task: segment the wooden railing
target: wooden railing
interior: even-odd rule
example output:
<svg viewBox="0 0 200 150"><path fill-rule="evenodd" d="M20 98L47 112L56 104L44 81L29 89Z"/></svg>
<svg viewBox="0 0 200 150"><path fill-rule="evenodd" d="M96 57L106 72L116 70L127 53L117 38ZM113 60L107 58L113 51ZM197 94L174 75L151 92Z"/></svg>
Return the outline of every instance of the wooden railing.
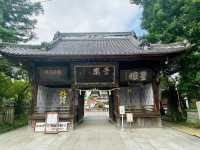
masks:
<svg viewBox="0 0 200 150"><path fill-rule="evenodd" d="M3 123L13 123L14 121L14 106L8 106L3 109L5 110L0 110L0 124Z"/></svg>
<svg viewBox="0 0 200 150"><path fill-rule="evenodd" d="M51 106L47 106L45 107L35 107L34 112L37 113L52 112L66 113L70 113L71 109L70 110L70 106L57 106L59 107Z"/></svg>
<svg viewBox="0 0 200 150"><path fill-rule="evenodd" d="M126 113L130 113L128 112L135 113L133 112L137 113L141 113L140 112L142 113L143 112L153 112L154 110L154 106L152 105L148 105L138 106L130 105L126 105L125 108Z"/></svg>

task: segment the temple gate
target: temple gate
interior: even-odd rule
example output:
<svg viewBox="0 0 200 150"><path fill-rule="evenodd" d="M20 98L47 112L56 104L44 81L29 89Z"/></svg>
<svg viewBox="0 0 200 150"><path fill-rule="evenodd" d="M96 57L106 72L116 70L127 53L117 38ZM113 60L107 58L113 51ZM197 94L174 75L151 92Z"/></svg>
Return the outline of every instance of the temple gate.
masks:
<svg viewBox="0 0 200 150"><path fill-rule="evenodd" d="M44 43L40 45L25 45L3 44L0 48L0 53L9 59L13 60L17 63L21 64L28 70L32 87L32 107L31 114L33 125L38 121L44 121L47 112L57 112L59 120L71 122L72 127L84 118L84 90L90 89L107 90L109 93L109 118L114 122L120 123L119 105L125 105L125 113L132 113L136 127L147 127L160 126L159 98L160 100L159 79L160 70L166 65L165 62L172 60L181 54L185 49L185 45L177 44L141 44L137 38L134 32L99 33L62 33L58 32L51 43Z"/></svg>

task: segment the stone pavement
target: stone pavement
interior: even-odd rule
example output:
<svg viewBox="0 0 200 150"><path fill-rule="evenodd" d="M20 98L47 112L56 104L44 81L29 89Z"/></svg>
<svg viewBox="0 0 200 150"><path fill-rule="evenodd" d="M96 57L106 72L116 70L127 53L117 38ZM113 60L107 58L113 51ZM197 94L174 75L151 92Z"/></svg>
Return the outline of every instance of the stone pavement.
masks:
<svg viewBox="0 0 200 150"><path fill-rule="evenodd" d="M108 116L101 112L92 112L87 114L84 122L80 125L73 131L67 132L65 133L53 134L33 133L30 128L31 127L26 127L0 135L0 150L200 150L200 139L177 131L167 127L161 128L130 129L128 129L123 132L112 124L108 122Z"/></svg>
<svg viewBox="0 0 200 150"><path fill-rule="evenodd" d="M183 132L187 134L195 136L200 138L200 129L190 127L183 125L170 122L164 122L164 125L179 131L182 132Z"/></svg>

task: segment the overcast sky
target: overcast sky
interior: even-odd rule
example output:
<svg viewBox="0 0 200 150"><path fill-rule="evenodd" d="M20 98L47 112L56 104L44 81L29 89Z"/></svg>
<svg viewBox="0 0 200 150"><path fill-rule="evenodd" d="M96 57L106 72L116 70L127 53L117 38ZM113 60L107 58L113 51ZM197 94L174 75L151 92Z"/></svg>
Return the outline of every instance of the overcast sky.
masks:
<svg viewBox="0 0 200 150"><path fill-rule="evenodd" d="M51 1L42 3L44 8L44 14L37 17L38 23L35 30L38 38L30 42L33 43L39 43L44 41L48 41L52 40L53 36L56 31L65 32L99 32L130 31L134 30L138 35L142 35L144 32L140 27L140 20L142 12L142 8L138 6L129 3L129 0L49 0ZM35 1L44 1L42 0L32 0Z"/></svg>

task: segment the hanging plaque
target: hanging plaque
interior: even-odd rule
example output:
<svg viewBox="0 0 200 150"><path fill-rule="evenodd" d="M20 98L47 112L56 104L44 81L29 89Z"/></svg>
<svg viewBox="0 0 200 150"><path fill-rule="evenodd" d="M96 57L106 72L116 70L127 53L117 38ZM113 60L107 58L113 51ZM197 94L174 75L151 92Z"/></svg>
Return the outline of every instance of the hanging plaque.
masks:
<svg viewBox="0 0 200 150"><path fill-rule="evenodd" d="M152 71L149 69L137 69L133 70L121 70L120 73L120 80L122 83L125 82L148 82L152 81Z"/></svg>
<svg viewBox="0 0 200 150"><path fill-rule="evenodd" d="M68 80L68 74L67 67L40 67L38 68L39 78L39 82L54 82L52 83L59 82L67 82Z"/></svg>
<svg viewBox="0 0 200 150"><path fill-rule="evenodd" d="M74 76L75 84L78 85L86 85L91 84L95 85L102 84L115 84L115 78L116 80L115 74L116 76L115 69L116 71L115 65L110 64L106 64L104 65L75 65L74 68Z"/></svg>

